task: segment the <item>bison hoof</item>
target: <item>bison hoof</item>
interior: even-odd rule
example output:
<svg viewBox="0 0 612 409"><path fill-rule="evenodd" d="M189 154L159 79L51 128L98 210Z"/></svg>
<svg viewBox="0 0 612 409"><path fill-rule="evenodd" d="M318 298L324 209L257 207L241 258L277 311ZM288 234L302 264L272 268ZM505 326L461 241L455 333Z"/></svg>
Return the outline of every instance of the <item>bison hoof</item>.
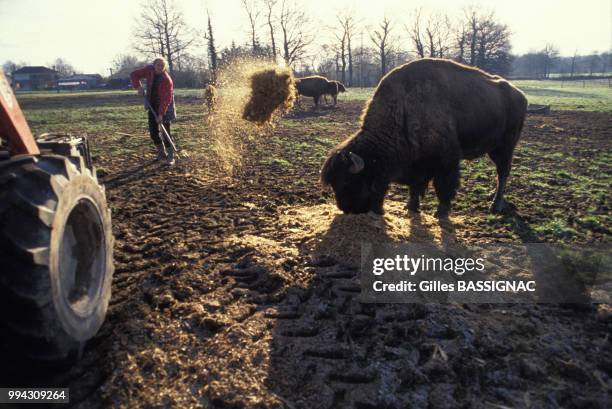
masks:
<svg viewBox="0 0 612 409"><path fill-rule="evenodd" d="M503 213L507 206L506 207L506 203L504 200L500 200L500 201L495 202L492 204L490 209L491 213L495 214L499 214Z"/></svg>
<svg viewBox="0 0 612 409"><path fill-rule="evenodd" d="M439 205L436 212L435 212L434 216L439 219L445 219L449 217L450 209L450 207L446 205Z"/></svg>
<svg viewBox="0 0 612 409"><path fill-rule="evenodd" d="M419 206L418 204L416 205L408 203L406 207L409 212L412 213L419 214L420 212Z"/></svg>

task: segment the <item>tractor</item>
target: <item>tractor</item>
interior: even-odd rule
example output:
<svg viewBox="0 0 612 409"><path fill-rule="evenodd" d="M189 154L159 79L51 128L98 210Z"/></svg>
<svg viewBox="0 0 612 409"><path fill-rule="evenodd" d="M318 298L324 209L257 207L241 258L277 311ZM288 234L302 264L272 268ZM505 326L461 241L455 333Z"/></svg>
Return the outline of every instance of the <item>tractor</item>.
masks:
<svg viewBox="0 0 612 409"><path fill-rule="evenodd" d="M0 344L11 354L38 362L73 362L81 356L86 341L96 334L105 319L110 297L113 271L113 238L111 226L111 215L106 200L104 187L98 182L86 136L73 136L69 134L44 134L34 138L4 73L0 69Z"/></svg>

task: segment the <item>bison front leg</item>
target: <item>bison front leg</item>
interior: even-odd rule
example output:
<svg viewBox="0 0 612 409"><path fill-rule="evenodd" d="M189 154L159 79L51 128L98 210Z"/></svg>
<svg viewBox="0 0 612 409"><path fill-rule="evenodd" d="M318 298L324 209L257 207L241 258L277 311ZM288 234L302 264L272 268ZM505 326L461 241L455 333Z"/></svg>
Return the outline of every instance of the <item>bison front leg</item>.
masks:
<svg viewBox="0 0 612 409"><path fill-rule="evenodd" d="M409 186L410 191L410 195L408 203L408 210L415 213L419 213L420 209L419 210L420 204L420 200L425 194L429 181L424 181L422 182L414 183Z"/></svg>
<svg viewBox="0 0 612 409"><path fill-rule="evenodd" d="M439 201L438 207L435 216L439 218L444 218L448 217L451 207L451 202L456 195L457 190L459 186L460 173L459 170L459 165L458 163L446 172L440 173L435 176L433 181L435 190Z"/></svg>
<svg viewBox="0 0 612 409"><path fill-rule="evenodd" d="M489 153L490 157L496 166L497 174L497 186L493 198L493 202L491 206L491 213L499 213L503 212L506 206L506 202L504 196L507 180L510 172L513 152L513 149L499 149Z"/></svg>

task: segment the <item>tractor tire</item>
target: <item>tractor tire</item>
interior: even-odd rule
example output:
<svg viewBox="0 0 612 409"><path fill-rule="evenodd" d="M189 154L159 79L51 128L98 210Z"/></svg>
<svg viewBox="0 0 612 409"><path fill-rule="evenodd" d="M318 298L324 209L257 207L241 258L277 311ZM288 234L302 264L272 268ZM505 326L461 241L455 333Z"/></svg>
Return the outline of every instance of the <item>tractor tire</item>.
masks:
<svg viewBox="0 0 612 409"><path fill-rule="evenodd" d="M113 243L110 211L107 206L104 189L98 182L94 172L86 167L82 158L50 154L38 156L17 157L0 162L0 338L4 338L4 345L10 353L36 362L59 363L73 362L81 356L86 341L95 335L104 321L110 297L113 270Z"/></svg>

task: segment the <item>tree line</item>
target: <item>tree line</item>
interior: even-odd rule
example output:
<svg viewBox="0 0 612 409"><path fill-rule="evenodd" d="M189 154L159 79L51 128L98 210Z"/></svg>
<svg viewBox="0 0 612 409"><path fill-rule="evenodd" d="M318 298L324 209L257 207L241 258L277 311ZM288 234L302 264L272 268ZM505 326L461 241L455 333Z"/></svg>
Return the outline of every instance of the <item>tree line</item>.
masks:
<svg viewBox="0 0 612 409"><path fill-rule="evenodd" d="M530 78L576 77L612 71L610 52L560 57L558 50L552 43L540 50L514 56L511 51L511 31L508 26L499 21L493 12L486 12L474 7L468 7L454 20L445 14L416 9L406 21L385 17L375 24L367 26L350 12L340 12L330 27L318 27L296 0L241 0L242 11L248 22L245 41L219 49L216 42L214 19L206 10L206 26L199 28L189 27L180 8L171 0L145 0L133 29L133 50L139 57L131 53L120 55L113 61L109 80L124 79L130 71L157 56L164 56L177 86L198 87L212 80L217 69L239 58L254 57L283 61L299 75L321 74L329 78L340 80L348 86L374 86L388 71L414 58L433 57L448 58L504 76ZM75 69L63 60L58 59L56 66L65 71ZM11 72L19 65L7 61L4 72ZM325 40L314 35L323 31L327 35Z"/></svg>

